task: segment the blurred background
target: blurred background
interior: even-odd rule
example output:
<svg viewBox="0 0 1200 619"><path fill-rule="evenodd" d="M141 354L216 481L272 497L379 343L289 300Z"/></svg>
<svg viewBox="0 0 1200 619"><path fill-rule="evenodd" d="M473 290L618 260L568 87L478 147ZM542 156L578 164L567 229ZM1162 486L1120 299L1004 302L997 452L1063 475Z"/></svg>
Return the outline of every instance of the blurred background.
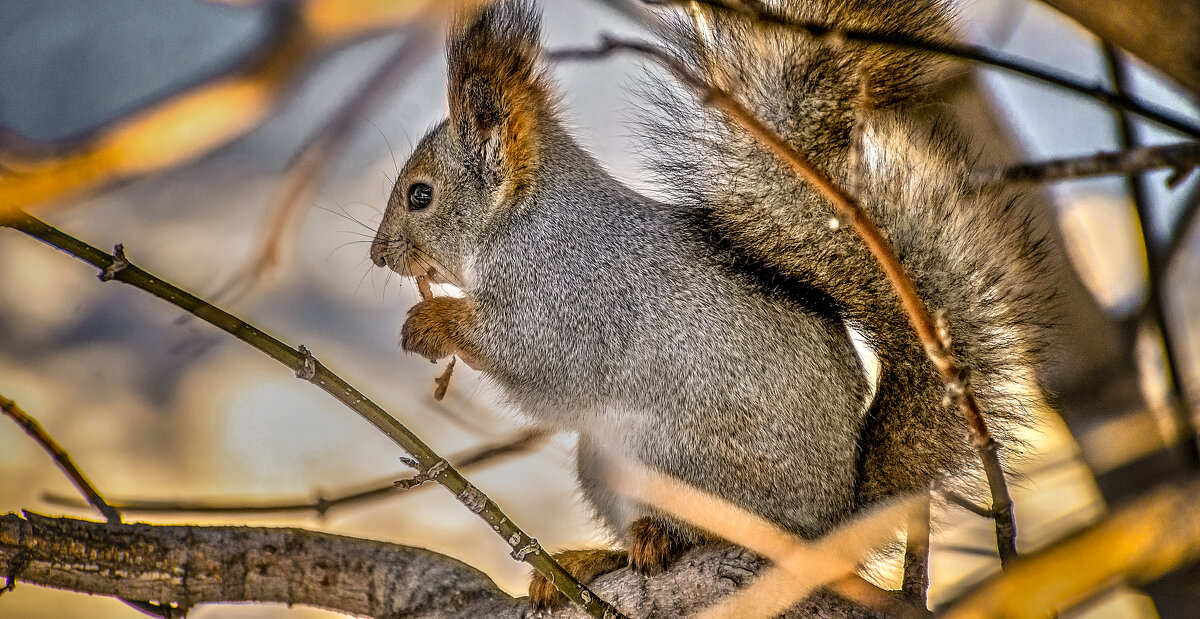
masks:
<svg viewBox="0 0 1200 619"><path fill-rule="evenodd" d="M303 344L446 456L520 435L527 424L461 363L443 402L433 401L433 381L442 368L400 353L396 337L405 312L417 299L415 285L372 266L366 254L397 170L422 134L445 115L444 66L439 44L417 46L407 75L370 110L352 115L353 129L316 191L304 201L275 267L247 285L238 275L263 245L286 173L298 151L396 48L433 26L417 20L317 54L290 73L278 104L245 136L168 169L32 204L31 211L65 231L106 250L120 241L132 262L224 307L291 345ZM131 287L96 282L94 269L16 232L0 229L0 394L15 400L65 446L106 497L237 501L302 500L406 476L398 448L338 403L244 344ZM0 149L39 151L80 140L189 86L229 72L275 40L277 9L192 0L0 1ZM1064 360L1060 383L1091 395L1063 392L1074 437L1058 417L1047 417L1030 438L1033 447L1015 492L1021 549L1033 549L1101 517L1106 505L1091 470L1115 466L1160 445L1164 415L1110 416L1112 409L1161 411L1167 404L1155 338L1122 322L1144 305L1146 260L1126 181L1119 177L1032 188L1061 228L1071 261L1096 302L1081 297L1068 306L1104 310L1079 320L1072 355L1094 345L1122 366L1091 384L1079 377L1095 369ZM437 486L386 499L334 509L321 517L310 511L279 515L131 514L129 520L298 526L419 546L455 556L484 571L511 593L524 590L527 571L485 525ZM1109 109L1049 87L984 69L971 87L992 116L974 118L1006 136L995 157L1032 160L1118 149L1115 117ZM579 502L571 472L571 437L559 435L467 474L523 528L550 549L608 543ZM626 90L645 76L641 64L624 56L605 62L554 66L568 116L580 139L621 179L647 188L629 121L639 101ZM1043 62L1101 84L1110 74L1095 36L1038 1L978 0L960 5L965 39ZM92 511L47 504L43 492L71 495L73 489L48 456L14 424L0 418L0 510L97 517ZM931 601L936 604L998 569L990 522L954 511L934 538ZM1165 308L1189 392L1197 390L1200 256L1191 237L1169 273ZM586 0L543 2L548 47L589 44L602 32L643 33L641 25L602 3ZM140 617L117 600L20 585L0 599L0 617ZM1150 240L1166 244L1196 193L1195 177L1168 191L1163 172L1147 174ZM1136 61L1129 65L1134 93L1188 118L1200 118L1195 107ZM1088 617L1156 616L1148 596L1118 587L1079 612ZM323 611L275 606L210 606L194 609L191 617L318 617ZM1137 122L1142 144L1178 141L1171 133ZM887 585L896 572L881 565L876 575ZM1092 331L1097 316L1113 321L1104 329ZM1135 455L1105 456L1128 445Z"/></svg>

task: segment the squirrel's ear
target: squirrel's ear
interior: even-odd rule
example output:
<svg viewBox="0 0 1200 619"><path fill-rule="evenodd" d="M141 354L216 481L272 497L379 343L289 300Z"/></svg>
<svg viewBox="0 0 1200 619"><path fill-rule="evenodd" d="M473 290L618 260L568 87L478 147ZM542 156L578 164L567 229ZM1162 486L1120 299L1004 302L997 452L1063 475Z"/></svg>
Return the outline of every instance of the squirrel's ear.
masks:
<svg viewBox="0 0 1200 619"><path fill-rule="evenodd" d="M516 193L531 183L538 166L541 130L551 113L553 95L547 80L537 66L540 50L540 17L526 0L493 0L482 9L460 13L452 26L447 51L449 78L450 121L456 135L467 147L471 166L489 183Z"/></svg>

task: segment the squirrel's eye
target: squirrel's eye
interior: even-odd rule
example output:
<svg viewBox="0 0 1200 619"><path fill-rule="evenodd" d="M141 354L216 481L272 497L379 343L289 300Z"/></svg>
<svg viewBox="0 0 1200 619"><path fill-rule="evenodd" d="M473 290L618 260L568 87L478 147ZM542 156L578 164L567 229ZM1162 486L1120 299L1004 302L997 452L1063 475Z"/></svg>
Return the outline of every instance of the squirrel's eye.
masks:
<svg viewBox="0 0 1200 619"><path fill-rule="evenodd" d="M408 200L409 210L420 210L426 208L432 203L433 197L433 188L427 184L418 182L411 185L408 191Z"/></svg>

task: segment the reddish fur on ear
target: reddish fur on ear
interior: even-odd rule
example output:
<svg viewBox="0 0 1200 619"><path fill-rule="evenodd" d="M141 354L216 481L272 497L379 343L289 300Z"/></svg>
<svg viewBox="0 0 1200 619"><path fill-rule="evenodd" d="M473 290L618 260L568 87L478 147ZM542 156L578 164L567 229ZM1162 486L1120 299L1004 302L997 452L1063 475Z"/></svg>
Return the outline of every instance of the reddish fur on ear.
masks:
<svg viewBox="0 0 1200 619"><path fill-rule="evenodd" d="M467 144L472 157L471 165L486 180L498 186L506 194L515 196L531 185L540 162L540 129L551 113L553 96L551 86L536 64L541 51L539 16L527 0L496 0L480 10L460 13L452 26L448 50L450 119L456 135Z"/></svg>

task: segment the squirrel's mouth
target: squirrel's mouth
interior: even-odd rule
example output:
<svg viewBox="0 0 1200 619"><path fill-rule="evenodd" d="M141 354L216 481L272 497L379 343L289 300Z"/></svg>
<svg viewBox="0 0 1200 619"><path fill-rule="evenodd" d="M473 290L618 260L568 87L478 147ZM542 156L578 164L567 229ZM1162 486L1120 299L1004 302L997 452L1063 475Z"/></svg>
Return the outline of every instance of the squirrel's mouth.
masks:
<svg viewBox="0 0 1200 619"><path fill-rule="evenodd" d="M436 266L424 261L419 260L410 254L406 259L406 272L414 277L425 276L432 284L448 284L452 285L456 284L453 277L449 276L441 271Z"/></svg>

